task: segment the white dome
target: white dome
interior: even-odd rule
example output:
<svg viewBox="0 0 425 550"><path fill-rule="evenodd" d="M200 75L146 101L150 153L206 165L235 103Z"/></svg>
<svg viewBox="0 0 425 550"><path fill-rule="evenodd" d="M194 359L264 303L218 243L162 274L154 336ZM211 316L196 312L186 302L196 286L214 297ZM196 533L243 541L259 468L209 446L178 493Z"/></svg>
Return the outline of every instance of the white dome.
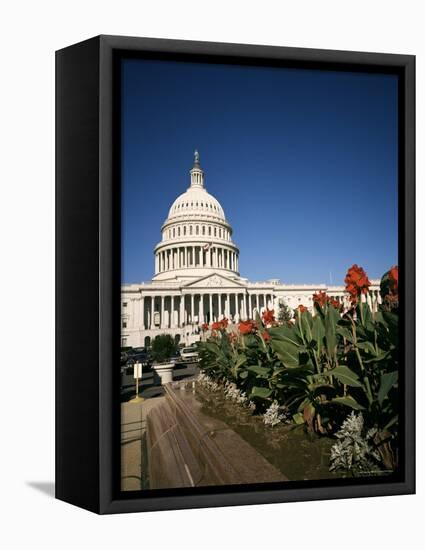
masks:
<svg viewBox="0 0 425 550"><path fill-rule="evenodd" d="M221 273L228 277L239 277L238 267L239 257L239 251L232 239L232 228L226 220L223 209L217 199L207 192L204 186L204 173L199 162L199 153L195 151L194 165L190 172L191 183L189 188L174 201L169 210L168 216L161 228L162 240L155 246L155 273L154 280L181 279L199 278L212 273Z"/></svg>
<svg viewBox="0 0 425 550"><path fill-rule="evenodd" d="M190 187L187 191L179 196L173 203L170 208L167 221L170 221L180 217L188 218L188 217L197 219L200 215L202 217L215 218L219 221L225 221L225 215L223 209L217 199L207 192L205 188L197 187Z"/></svg>

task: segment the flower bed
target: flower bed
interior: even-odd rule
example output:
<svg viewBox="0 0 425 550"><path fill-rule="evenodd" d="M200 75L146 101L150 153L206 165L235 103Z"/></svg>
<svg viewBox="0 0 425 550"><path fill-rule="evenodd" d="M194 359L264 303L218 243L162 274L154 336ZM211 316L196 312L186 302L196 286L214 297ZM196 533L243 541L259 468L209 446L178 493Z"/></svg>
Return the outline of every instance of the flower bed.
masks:
<svg viewBox="0 0 425 550"><path fill-rule="evenodd" d="M364 270L355 264L348 271L345 280L351 306L344 309L341 303L321 292L313 296L314 308L313 316L302 304L295 310L293 320L281 322L275 320L274 311L268 309L255 319L240 322L238 326L231 326L226 319L214 323L207 341L198 343L201 370L207 384L222 385L226 394L248 408L256 415L261 415L268 430L282 422L305 426L306 430L335 440L329 466L333 470L350 470L355 474L380 469L384 472L392 471L397 467L398 411L398 270L395 266L382 277L381 286L382 304L375 313L361 297L368 294L370 282Z"/></svg>

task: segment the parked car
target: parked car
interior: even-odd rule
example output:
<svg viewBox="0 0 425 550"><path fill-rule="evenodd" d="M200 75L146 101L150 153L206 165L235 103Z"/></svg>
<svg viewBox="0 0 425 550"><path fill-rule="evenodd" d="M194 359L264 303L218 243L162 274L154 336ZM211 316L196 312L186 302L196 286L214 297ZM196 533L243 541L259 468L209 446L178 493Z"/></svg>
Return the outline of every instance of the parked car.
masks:
<svg viewBox="0 0 425 550"><path fill-rule="evenodd" d="M177 349L170 359L170 362L175 363L173 364L178 365L182 363L182 359L181 352L178 350Z"/></svg>
<svg viewBox="0 0 425 550"><path fill-rule="evenodd" d="M142 363L144 370L150 370L152 365L152 359L150 355L145 348L134 348L127 352L127 359L124 367L127 375L133 373L134 363L138 362Z"/></svg>
<svg viewBox="0 0 425 550"><path fill-rule="evenodd" d="M198 362L198 353L196 347L186 347L181 350L181 357L182 361L187 363Z"/></svg>

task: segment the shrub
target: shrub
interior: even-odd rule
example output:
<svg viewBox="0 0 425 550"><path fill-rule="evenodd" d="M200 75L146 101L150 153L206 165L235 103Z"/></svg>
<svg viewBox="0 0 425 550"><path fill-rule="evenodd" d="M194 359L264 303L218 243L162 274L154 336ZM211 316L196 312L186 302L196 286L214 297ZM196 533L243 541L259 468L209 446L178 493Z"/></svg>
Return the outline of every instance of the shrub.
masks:
<svg viewBox="0 0 425 550"><path fill-rule="evenodd" d="M155 337L152 343L152 355L154 362L158 363L162 363L168 361L176 352L177 347L175 342L171 335L167 334L163 334Z"/></svg>

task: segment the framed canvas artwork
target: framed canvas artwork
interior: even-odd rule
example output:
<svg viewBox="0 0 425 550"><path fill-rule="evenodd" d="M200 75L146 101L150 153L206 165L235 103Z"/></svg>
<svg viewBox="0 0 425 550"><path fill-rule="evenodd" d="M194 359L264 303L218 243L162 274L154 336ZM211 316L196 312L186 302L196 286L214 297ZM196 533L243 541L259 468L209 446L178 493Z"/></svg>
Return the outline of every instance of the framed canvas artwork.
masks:
<svg viewBox="0 0 425 550"><path fill-rule="evenodd" d="M57 51L56 116L57 244L56 497L99 513L107 513L413 493L414 489L414 56L102 36Z"/></svg>

